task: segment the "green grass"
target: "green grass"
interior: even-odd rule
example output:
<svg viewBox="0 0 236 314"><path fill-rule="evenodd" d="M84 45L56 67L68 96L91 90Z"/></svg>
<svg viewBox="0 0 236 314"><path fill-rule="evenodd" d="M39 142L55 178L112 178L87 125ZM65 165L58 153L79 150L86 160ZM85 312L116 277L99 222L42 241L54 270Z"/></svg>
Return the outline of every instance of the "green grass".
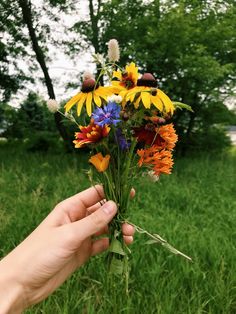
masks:
<svg viewBox="0 0 236 314"><path fill-rule="evenodd" d="M236 233L235 229L236 215L236 153L218 156L199 156L190 158L178 159L171 176L163 176L157 184L150 183L144 178L137 180L135 186L137 194L130 208L130 220L153 233L158 233L179 249L192 257L194 262L190 263L180 257L173 255L158 245L145 245L147 237L137 234L132 249L130 281L130 296L126 300L118 283L112 288L108 286L104 255L94 258L84 267L77 272L47 300L27 311L27 313L60 313L71 314L75 313L90 314L130 313L197 314L203 313L220 314L236 313ZM83 170L86 164L84 155L25 153L17 147L13 148L1 145L0 150L0 255L3 256L23 239L47 214L57 202L89 186L89 184Z"/></svg>

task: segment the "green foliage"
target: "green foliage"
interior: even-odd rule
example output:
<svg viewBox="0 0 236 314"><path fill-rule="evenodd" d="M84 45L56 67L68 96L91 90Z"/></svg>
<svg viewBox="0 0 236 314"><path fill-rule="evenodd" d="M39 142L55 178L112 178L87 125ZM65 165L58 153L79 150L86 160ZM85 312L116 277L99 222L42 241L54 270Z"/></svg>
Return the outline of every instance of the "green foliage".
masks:
<svg viewBox="0 0 236 314"><path fill-rule="evenodd" d="M27 138L36 133L40 131L46 131L55 133L55 127L53 119L53 115L49 112L46 106L46 102L41 99L38 95L33 93L29 93L27 97L20 107L16 112L14 121L13 121L11 126L6 132L7 137L20 138Z"/></svg>
<svg viewBox="0 0 236 314"><path fill-rule="evenodd" d="M6 125L4 134L8 139L12 140L19 139L24 141L24 145L28 151L36 151L38 150L45 151L56 149L58 148L58 145L62 150L61 144L59 141L59 137L56 131L53 114L48 111L46 104L38 95L33 93L29 93L29 94L19 109L8 108L9 113L12 113L7 115L5 111L5 123Z"/></svg>
<svg viewBox="0 0 236 314"><path fill-rule="evenodd" d="M233 1L195 1L191 0L171 1L143 1L139 0L131 1L114 1L100 2L92 7L94 15L90 15L88 20L81 20L74 25L74 29L83 37L82 46L78 47L78 43L71 43L72 52L92 45L97 52L106 54L106 42L111 38L118 38L121 48L121 64L134 60L143 72L152 72L158 79L160 88L167 92L171 99L191 106L193 110L186 113L179 111L175 118L175 124L183 140L184 148L193 146L192 136L197 132L203 133L205 129L217 124L228 123L233 119L231 112L226 108L224 100L233 94L233 89L236 83L236 41L235 37L236 19L236 8Z"/></svg>
<svg viewBox="0 0 236 314"><path fill-rule="evenodd" d="M236 312L235 279L236 270L235 231L236 208L235 193L236 155L232 153L218 156L199 155L195 158L185 158L177 160L172 176L161 176L159 183L154 184L142 177L135 182L136 196L129 209L130 215L129 220L153 233L157 232L175 246L193 258L193 264L173 254L157 245L146 245L147 238L143 235L136 234L134 243L131 247L132 255L129 262L131 266L129 299L124 295L118 282L111 287L107 281L106 258L105 254L94 258L69 279L48 299L25 312L27 313L54 313L75 314L79 313L100 314L140 313L149 314L182 314L188 313L227 314ZM1 167L0 178L0 195L1 199L0 210L0 255L4 256L29 234L44 218L58 202L90 186L82 169L87 169L87 156L83 155L46 154L38 153L26 155L18 146L5 147L1 145L0 152Z"/></svg>

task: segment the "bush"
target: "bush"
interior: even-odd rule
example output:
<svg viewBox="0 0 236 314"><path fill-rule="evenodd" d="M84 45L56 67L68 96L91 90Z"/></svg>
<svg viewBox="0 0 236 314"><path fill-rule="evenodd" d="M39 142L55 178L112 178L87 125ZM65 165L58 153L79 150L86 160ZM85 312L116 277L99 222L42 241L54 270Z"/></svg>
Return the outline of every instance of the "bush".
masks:
<svg viewBox="0 0 236 314"><path fill-rule="evenodd" d="M63 149L62 146L62 141L54 134L50 132L46 131L40 131L38 132L33 134L28 138L26 139L25 143L25 147L27 151L33 152L40 151L45 152L52 151L50 152L56 151L57 152Z"/></svg>
<svg viewBox="0 0 236 314"><path fill-rule="evenodd" d="M180 139L179 146L181 146L181 151L183 155L185 151L192 152L196 152L198 153L203 152L220 153L223 151L228 149L231 145L231 141L225 130L226 129L221 126L211 126L211 127L203 129L198 130L192 133L188 139L186 139L183 137ZM178 152L178 148L177 146L177 150Z"/></svg>

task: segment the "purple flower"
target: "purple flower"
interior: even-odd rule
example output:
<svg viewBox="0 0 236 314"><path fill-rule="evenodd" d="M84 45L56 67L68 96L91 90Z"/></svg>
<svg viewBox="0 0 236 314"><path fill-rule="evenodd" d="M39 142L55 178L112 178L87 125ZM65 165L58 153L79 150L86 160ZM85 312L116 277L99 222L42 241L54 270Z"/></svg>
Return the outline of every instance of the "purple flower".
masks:
<svg viewBox="0 0 236 314"><path fill-rule="evenodd" d="M128 150L131 144L127 141L122 133L122 131L119 127L116 131L116 141L120 147L121 150Z"/></svg>
<svg viewBox="0 0 236 314"><path fill-rule="evenodd" d="M109 102L107 105L102 108L97 108L92 114L92 118L94 119L94 123L102 127L103 126L108 124L109 125L113 124L114 125L115 125L121 121L120 116L121 107L114 102Z"/></svg>

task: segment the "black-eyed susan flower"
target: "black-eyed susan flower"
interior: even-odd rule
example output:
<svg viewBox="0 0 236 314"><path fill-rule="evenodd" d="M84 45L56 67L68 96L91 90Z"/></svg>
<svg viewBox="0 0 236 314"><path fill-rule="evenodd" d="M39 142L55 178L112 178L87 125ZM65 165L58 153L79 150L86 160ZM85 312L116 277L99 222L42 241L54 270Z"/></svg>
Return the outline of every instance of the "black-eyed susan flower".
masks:
<svg viewBox="0 0 236 314"><path fill-rule="evenodd" d="M77 115L80 116L83 106L86 106L86 108L88 116L91 116L93 104L94 104L99 107L101 107L102 103L107 101L107 97L112 95L117 92L117 88L110 86L99 86L93 78L87 78L89 79L85 79L82 85L81 91L70 99L66 104L65 107L66 112L67 112L75 105L77 105Z"/></svg>
<svg viewBox="0 0 236 314"><path fill-rule="evenodd" d="M135 109L137 109L141 103L146 109L150 109L152 105L156 107L159 112L165 113L169 113L173 114L174 106L172 102L168 96L164 92L157 88L157 82L153 75L149 73L145 73L137 82L137 86L133 88L125 94L123 104L130 102L134 104Z"/></svg>
<svg viewBox="0 0 236 314"><path fill-rule="evenodd" d="M105 172L109 165L110 155L106 155L104 158L103 155L100 153L97 154L92 156L89 160L90 164L91 162L97 170L99 172Z"/></svg>
<svg viewBox="0 0 236 314"><path fill-rule="evenodd" d="M133 62L128 65L126 65L125 70L123 72L119 70L113 72L113 78L112 85L119 88L120 90L120 94L123 98L123 96L126 92L126 90L130 90L131 89L137 85L137 81L139 76L138 69L135 64L134 62Z"/></svg>

